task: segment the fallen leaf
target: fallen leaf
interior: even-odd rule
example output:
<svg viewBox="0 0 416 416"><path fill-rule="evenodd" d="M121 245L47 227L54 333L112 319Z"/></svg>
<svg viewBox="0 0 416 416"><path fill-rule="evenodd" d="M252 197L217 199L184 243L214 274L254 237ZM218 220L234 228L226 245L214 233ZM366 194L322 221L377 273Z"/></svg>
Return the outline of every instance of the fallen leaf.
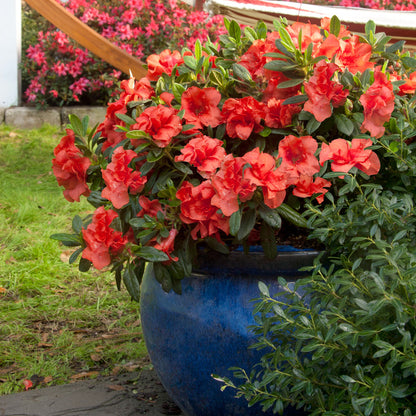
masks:
<svg viewBox="0 0 416 416"><path fill-rule="evenodd" d="M0 287L0 293L6 293L7 291L8 290L3 287Z"/></svg>
<svg viewBox="0 0 416 416"><path fill-rule="evenodd" d="M72 252L65 251L60 254L60 260L65 263L67 263L68 262L70 257L72 253Z"/></svg>
<svg viewBox="0 0 416 416"><path fill-rule="evenodd" d="M121 367L119 366L115 366L117 367L114 367L112 371L112 375L118 375L120 373L121 369Z"/></svg>
<svg viewBox="0 0 416 416"><path fill-rule="evenodd" d="M73 380L77 380L79 379L92 377L100 375L98 371L91 371L89 372L82 372L74 375L70 377Z"/></svg>
<svg viewBox="0 0 416 416"><path fill-rule="evenodd" d="M16 263L18 261L12 256L10 256L6 261L5 260L6 264Z"/></svg>
<svg viewBox="0 0 416 416"><path fill-rule="evenodd" d="M90 357L93 361L98 362L102 360L102 356L99 354L91 354Z"/></svg>
<svg viewBox="0 0 416 416"><path fill-rule="evenodd" d="M110 390L117 391L124 391L125 389L125 387L121 385L110 385L106 387Z"/></svg>
<svg viewBox="0 0 416 416"><path fill-rule="evenodd" d="M25 390L28 390L33 387L33 384L31 380L29 380L25 379L24 381L23 379L23 383L25 387Z"/></svg>
<svg viewBox="0 0 416 416"><path fill-rule="evenodd" d="M43 342L39 343L38 344L37 346L41 348L49 348L53 347L53 344L47 343L41 343Z"/></svg>
<svg viewBox="0 0 416 416"><path fill-rule="evenodd" d="M48 383L52 382L53 378L52 376L46 376L43 381L44 384L48 384Z"/></svg>

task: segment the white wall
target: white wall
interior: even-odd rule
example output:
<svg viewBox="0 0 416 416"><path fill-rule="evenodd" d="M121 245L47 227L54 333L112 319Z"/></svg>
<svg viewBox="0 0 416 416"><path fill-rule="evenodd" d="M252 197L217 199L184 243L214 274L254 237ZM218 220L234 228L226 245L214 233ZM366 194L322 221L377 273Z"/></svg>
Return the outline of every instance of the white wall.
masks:
<svg viewBox="0 0 416 416"><path fill-rule="evenodd" d="M0 107L8 107L14 105L20 104L20 73L18 66L20 62L21 50L21 0L0 0Z"/></svg>

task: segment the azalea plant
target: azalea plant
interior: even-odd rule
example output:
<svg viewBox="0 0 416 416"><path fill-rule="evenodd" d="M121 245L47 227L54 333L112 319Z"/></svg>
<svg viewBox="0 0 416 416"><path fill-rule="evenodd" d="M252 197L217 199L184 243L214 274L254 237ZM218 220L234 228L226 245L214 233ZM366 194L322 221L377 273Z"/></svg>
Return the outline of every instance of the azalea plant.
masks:
<svg viewBox="0 0 416 416"><path fill-rule="evenodd" d="M23 41L25 53L23 57L22 76L25 85L24 98L27 103L32 103L38 106L80 104L106 105L110 99L120 94L119 81L122 74L105 62L94 56L32 10L26 5L23 16ZM204 41L209 37L215 39L226 31L220 15L209 16L206 12L193 10L188 4L175 0L129 0L117 3L106 0L56 0L71 13L111 42L139 59L144 59L167 48L184 46L193 49L196 40Z"/></svg>
<svg viewBox="0 0 416 416"><path fill-rule="evenodd" d="M75 116L54 153L53 170L67 200L72 202L84 195L96 210L86 218L75 217L73 224L74 234L58 234L54 236L66 245L79 247L70 258L71 264L81 255L80 269L112 267L119 287L122 280L133 298L138 299L140 283L146 262L153 262L156 277L164 289L180 292L182 278L190 274L201 250L207 247L225 254L237 246L262 245L266 257L275 258L277 245L292 241L289 237L307 236L311 231L303 214L307 206L326 207L345 194L350 171L362 187L385 179L385 167L381 167L380 149L398 150L397 134L407 134L403 127L413 123L412 100L416 85L416 60L402 50L403 42L386 47L389 37L375 33L375 23L366 24L366 38L353 35L335 17L322 19L321 26L299 23L288 25L285 20L275 21L275 31L268 31L263 23L242 30L236 22L224 20L229 33L220 37L219 44L196 42L194 52L184 47L181 52L166 50L147 58L148 75L140 80L129 79L121 83L122 93L117 101L109 105L105 120L87 135L87 119L80 121ZM400 115L400 127L392 116L395 112Z"/></svg>

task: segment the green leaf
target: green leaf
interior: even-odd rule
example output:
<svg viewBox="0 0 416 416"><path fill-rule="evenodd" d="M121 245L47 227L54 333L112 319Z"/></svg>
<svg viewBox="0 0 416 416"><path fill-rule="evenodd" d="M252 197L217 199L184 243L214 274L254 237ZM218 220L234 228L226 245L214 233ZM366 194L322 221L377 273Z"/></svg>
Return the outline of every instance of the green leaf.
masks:
<svg viewBox="0 0 416 416"><path fill-rule="evenodd" d="M199 39L196 40L194 47L194 51L196 60L199 60L202 56L202 47L201 43Z"/></svg>
<svg viewBox="0 0 416 416"><path fill-rule="evenodd" d="M400 50L404 47L405 43L405 41L403 40L401 40L387 47L386 52L386 53L391 54L395 53L396 51Z"/></svg>
<svg viewBox="0 0 416 416"><path fill-rule="evenodd" d="M248 26L247 25L244 29L245 36L252 42L258 39L257 33L256 32L252 27Z"/></svg>
<svg viewBox="0 0 416 416"><path fill-rule="evenodd" d="M196 59L192 56L187 55L183 57L185 65L194 70L196 69L197 63Z"/></svg>
<svg viewBox="0 0 416 416"><path fill-rule="evenodd" d="M133 267L131 263L128 263L124 270L123 277L123 281L126 288L132 299L138 302L139 302L140 298L140 285L138 280L134 272Z"/></svg>
<svg viewBox="0 0 416 416"><path fill-rule="evenodd" d="M307 228L307 221L295 210L288 205L283 203L278 207L276 209L277 213L290 222L298 227Z"/></svg>
<svg viewBox="0 0 416 416"><path fill-rule="evenodd" d="M237 238L241 241L247 237L253 229L256 222L256 211L253 209L249 209L243 213L240 228L237 235Z"/></svg>
<svg viewBox="0 0 416 416"><path fill-rule="evenodd" d="M192 169L190 168L188 164L179 162L173 162L174 167L181 172L186 175L192 175L193 173Z"/></svg>
<svg viewBox="0 0 416 416"><path fill-rule="evenodd" d="M252 81L251 75L249 71L243 66L239 64L235 63L232 65L232 69L235 77L249 82Z"/></svg>
<svg viewBox="0 0 416 416"><path fill-rule="evenodd" d="M354 123L344 114L336 114L335 117L335 123L339 131L344 134L348 136L349 136L353 133L354 129Z"/></svg>
<svg viewBox="0 0 416 416"><path fill-rule="evenodd" d="M370 36L370 33L375 34L376 32L376 25L374 21L370 20L365 24L365 32L367 36Z"/></svg>
<svg viewBox="0 0 416 416"><path fill-rule="evenodd" d="M126 137L131 139L135 139L142 138L150 139L150 135L147 133L143 131L139 130L131 130L126 133ZM148 146L148 144L145 145Z"/></svg>
<svg viewBox="0 0 416 416"><path fill-rule="evenodd" d="M313 118L310 118L306 125L306 128L307 132L309 135L316 131L320 126L321 124L321 122L317 121L314 116Z"/></svg>
<svg viewBox="0 0 416 416"><path fill-rule="evenodd" d="M163 290L168 293L172 290L173 286L172 278L167 268L163 265L159 263L155 263L153 266L156 279L160 282Z"/></svg>
<svg viewBox="0 0 416 416"><path fill-rule="evenodd" d="M78 235L61 233L57 233L50 236L50 238L56 240L60 241L63 245L70 247L73 247L81 245L81 242Z"/></svg>
<svg viewBox="0 0 416 416"><path fill-rule="evenodd" d="M229 254L229 250L227 245L224 244L219 242L216 238L210 237L209 237L205 239L205 240L210 248L220 253L225 254Z"/></svg>
<svg viewBox="0 0 416 416"><path fill-rule="evenodd" d="M259 207L258 212L260 217L268 224L276 230L281 228L281 226L282 222L281 217L277 211L277 210L271 208L264 204L263 204Z"/></svg>
<svg viewBox="0 0 416 416"><path fill-rule="evenodd" d="M85 116L82 120L82 128L83 136L85 136L87 134L89 121L89 116Z"/></svg>
<svg viewBox="0 0 416 416"><path fill-rule="evenodd" d="M75 233L78 234L81 232L83 225L83 223L81 217L78 215L76 215L73 219L72 224L72 228Z"/></svg>
<svg viewBox="0 0 416 416"><path fill-rule="evenodd" d="M81 272L85 272L89 271L89 270L92 265L91 261L88 260L84 258L81 258L79 264L79 269Z"/></svg>
<svg viewBox="0 0 416 416"><path fill-rule="evenodd" d="M75 114L71 114L68 116L72 129L76 135L83 137L85 135L82 122L81 121L78 116L75 115Z"/></svg>
<svg viewBox="0 0 416 416"><path fill-rule="evenodd" d="M297 95L286 99L283 103L283 105L293 104L302 103L308 100L308 96L306 95Z"/></svg>
<svg viewBox="0 0 416 416"><path fill-rule="evenodd" d="M146 247L141 247L136 250L135 251L135 255L147 261L152 262L161 262L169 260L169 258L167 254L153 247L149 247L145 246Z"/></svg>
<svg viewBox="0 0 416 416"><path fill-rule="evenodd" d="M267 62L264 66L264 68L269 70L281 72L293 71L295 69L299 68L297 64L291 64L286 62L286 61L277 60L273 60L269 62Z"/></svg>
<svg viewBox="0 0 416 416"><path fill-rule="evenodd" d="M416 58L410 57L402 57L401 60L405 66L409 68L410 69L415 69L416 67Z"/></svg>
<svg viewBox="0 0 416 416"><path fill-rule="evenodd" d="M76 260L78 257L82 252L84 248L82 246L72 253L69 259L69 264L73 264Z"/></svg>
<svg viewBox="0 0 416 416"><path fill-rule="evenodd" d="M266 223L263 223L260 228L260 235L261 243L265 256L269 259L274 259L277 255L277 246L275 234L275 229Z"/></svg>
<svg viewBox="0 0 416 416"><path fill-rule="evenodd" d="M272 129L266 126L263 130L259 132L259 135L263 137L267 137L272 133ZM258 145L257 147L259 147ZM264 150L264 147L263 148Z"/></svg>
<svg viewBox="0 0 416 416"><path fill-rule="evenodd" d="M151 151L150 151L147 156L147 162L152 163L153 163L159 160L163 157L163 149L155 149Z"/></svg>
<svg viewBox="0 0 416 416"><path fill-rule="evenodd" d="M337 37L339 36L341 25L339 18L335 15L331 18L330 25L330 33Z"/></svg>
<svg viewBox="0 0 416 416"><path fill-rule="evenodd" d="M136 122L136 120L125 114L120 113L116 113L116 117L123 121L128 125L135 124Z"/></svg>
<svg viewBox="0 0 416 416"><path fill-rule="evenodd" d="M262 295L267 296L265 297L270 297L270 293L268 287L264 282L260 281L258 283L258 287Z"/></svg>
<svg viewBox="0 0 416 416"><path fill-rule="evenodd" d="M302 78L295 78L290 80L282 82L277 86L278 89L285 88L289 88L298 85L302 84L304 81L304 79Z"/></svg>
<svg viewBox="0 0 416 416"><path fill-rule="evenodd" d="M232 214L229 221L230 229L230 234L234 236L236 236L240 228L241 223L242 215L240 210L238 210Z"/></svg>
<svg viewBox="0 0 416 416"><path fill-rule="evenodd" d="M290 36L286 29L282 26L281 26L279 30L280 38L281 36L281 41L283 45L287 50L291 52L295 52L296 49Z"/></svg>
<svg viewBox="0 0 416 416"><path fill-rule="evenodd" d="M233 19L230 23L229 29L228 29L230 36L240 43L241 41L241 29L238 23L234 20Z"/></svg>
<svg viewBox="0 0 416 416"><path fill-rule="evenodd" d="M340 378L344 381L348 383L356 383L357 381L351 377L347 375L341 375Z"/></svg>

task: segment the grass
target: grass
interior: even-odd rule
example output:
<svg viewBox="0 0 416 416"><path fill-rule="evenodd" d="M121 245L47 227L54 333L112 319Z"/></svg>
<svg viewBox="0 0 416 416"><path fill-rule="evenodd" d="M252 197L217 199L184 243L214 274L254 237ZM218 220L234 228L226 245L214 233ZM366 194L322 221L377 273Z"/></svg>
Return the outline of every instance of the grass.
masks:
<svg viewBox="0 0 416 416"><path fill-rule="evenodd" d="M100 374L112 374L137 368L147 363L147 354L141 334L138 303L132 303L126 291L118 292L112 275L95 271L80 273L75 265L67 264L71 251L49 238L52 233L69 231L71 220L75 214L85 215L91 209L87 202L70 203L65 200L51 170L53 150L63 133L50 126L38 130L24 131L0 125L0 352L0 395L23 390L25 380L31 380L34 385L60 384L86 377L94 377Z"/></svg>

